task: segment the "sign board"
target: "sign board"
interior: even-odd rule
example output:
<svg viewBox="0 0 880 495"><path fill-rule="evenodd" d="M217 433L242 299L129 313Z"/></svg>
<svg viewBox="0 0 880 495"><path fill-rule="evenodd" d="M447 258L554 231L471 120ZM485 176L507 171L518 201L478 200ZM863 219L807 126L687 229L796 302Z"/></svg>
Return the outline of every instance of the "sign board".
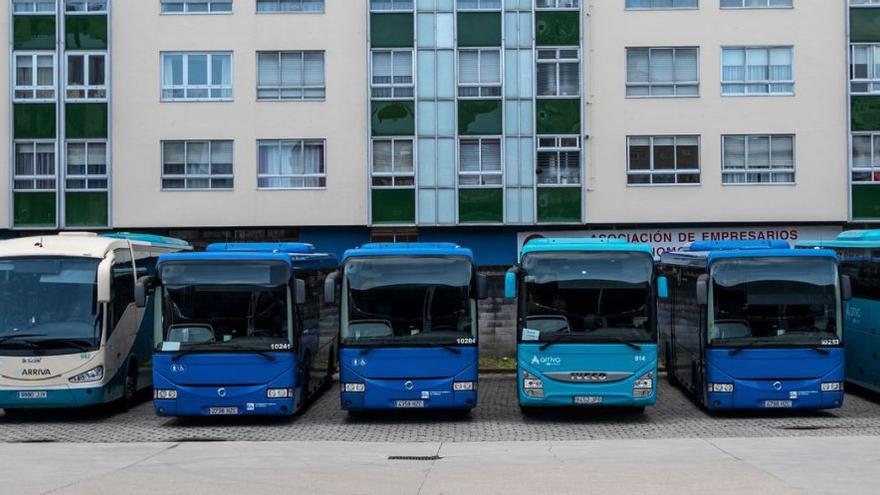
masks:
<svg viewBox="0 0 880 495"><path fill-rule="evenodd" d="M525 243L532 239L553 237L568 238L608 238L621 239L631 243L651 245L656 257L665 252L682 250L695 241L738 241L761 240L778 240L787 241L792 244L801 240L828 240L836 238L843 228L838 226L774 226L772 227L748 227L690 228L686 227L678 228L602 230L582 230L519 232L518 237L518 252L520 252Z"/></svg>

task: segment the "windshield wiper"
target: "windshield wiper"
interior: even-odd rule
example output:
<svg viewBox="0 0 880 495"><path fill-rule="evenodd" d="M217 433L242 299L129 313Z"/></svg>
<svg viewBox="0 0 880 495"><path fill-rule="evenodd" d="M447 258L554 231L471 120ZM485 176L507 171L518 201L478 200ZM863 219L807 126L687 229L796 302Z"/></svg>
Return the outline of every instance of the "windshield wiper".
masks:
<svg viewBox="0 0 880 495"><path fill-rule="evenodd" d="M626 339L621 337L603 336L597 337L589 337L584 343L599 342L613 342L623 344L640 351L643 347ZM573 334L561 334L552 340L546 342L539 347L541 351L545 350L551 346L566 340L566 336L570 336ZM585 334L583 337L587 337Z"/></svg>
<svg viewBox="0 0 880 495"><path fill-rule="evenodd" d="M195 353L200 349L216 345L216 342L204 342L206 343L196 344L178 352L172 359L172 361L177 361L183 357L183 356ZM277 359L275 356L265 351L245 349L238 348L238 350L243 352L255 354L265 358L270 361L276 361ZM233 347L225 349L221 348L216 349L218 353L222 353L226 350L237 350Z"/></svg>
<svg viewBox="0 0 880 495"><path fill-rule="evenodd" d="M47 335L43 334L37 334L33 333L31 334L17 334L7 335L0 338L0 344L11 340L18 339L28 338L33 337L43 337ZM41 347L32 341L27 340L23 340L19 342L35 348Z"/></svg>
<svg viewBox="0 0 880 495"><path fill-rule="evenodd" d="M595 337L591 338L593 339L601 341L606 341L619 343L624 344L636 350L641 351L642 349L641 345L639 345L624 338L620 337L605 336L603 337Z"/></svg>
<svg viewBox="0 0 880 495"><path fill-rule="evenodd" d="M83 352L86 352L90 350L87 346L83 345L80 340L76 339L58 338L52 339L46 339L39 341L38 345L46 343L59 343L67 345Z"/></svg>
<svg viewBox="0 0 880 495"><path fill-rule="evenodd" d="M754 348L766 343L767 342L751 342L742 345L736 346L728 352L730 356L734 356L746 349ZM830 351L819 346L813 345L808 345L807 347L821 354L825 355L829 355Z"/></svg>

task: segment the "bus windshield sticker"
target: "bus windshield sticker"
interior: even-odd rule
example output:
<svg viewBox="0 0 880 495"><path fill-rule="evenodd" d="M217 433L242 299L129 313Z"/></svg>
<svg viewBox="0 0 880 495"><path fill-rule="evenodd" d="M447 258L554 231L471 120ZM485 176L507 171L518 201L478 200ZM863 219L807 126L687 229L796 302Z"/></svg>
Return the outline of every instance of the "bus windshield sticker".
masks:
<svg viewBox="0 0 880 495"><path fill-rule="evenodd" d="M161 350L164 352L176 352L180 350L180 346L181 346L180 342L164 342L163 341Z"/></svg>
<svg viewBox="0 0 880 495"><path fill-rule="evenodd" d="M522 341L539 341L541 333L539 330L524 328L522 332Z"/></svg>

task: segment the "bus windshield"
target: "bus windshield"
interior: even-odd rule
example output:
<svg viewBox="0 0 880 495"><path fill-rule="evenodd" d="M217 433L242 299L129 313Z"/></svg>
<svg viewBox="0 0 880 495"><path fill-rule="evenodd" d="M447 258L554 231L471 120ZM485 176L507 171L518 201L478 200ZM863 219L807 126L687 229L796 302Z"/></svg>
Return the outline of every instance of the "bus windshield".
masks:
<svg viewBox="0 0 880 495"><path fill-rule="evenodd" d="M709 334L709 342L716 345L819 345L830 340L837 344L840 338L840 314L837 301L838 279L836 264L832 259L795 257L751 258L720 260L712 268L712 298Z"/></svg>
<svg viewBox="0 0 880 495"><path fill-rule="evenodd" d="M468 259L453 257L365 257L348 260L345 271L345 286L343 308L342 343L350 345L363 344L400 345L476 343L474 318L476 303L471 294L473 267Z"/></svg>
<svg viewBox="0 0 880 495"><path fill-rule="evenodd" d="M100 310L97 301L97 269L100 259L90 258L53 257L30 257L26 258L10 258L0 260L0 350L11 350L29 352L39 349L43 353L69 353L75 350L80 352L98 349L101 341L101 323Z"/></svg>
<svg viewBox="0 0 880 495"><path fill-rule="evenodd" d="M656 327L650 323L651 287L653 272L653 259L649 254L633 252L548 252L526 254L522 262L525 286L525 328L518 338L528 341L581 342L614 342L622 339L629 342L652 342L656 340Z"/></svg>

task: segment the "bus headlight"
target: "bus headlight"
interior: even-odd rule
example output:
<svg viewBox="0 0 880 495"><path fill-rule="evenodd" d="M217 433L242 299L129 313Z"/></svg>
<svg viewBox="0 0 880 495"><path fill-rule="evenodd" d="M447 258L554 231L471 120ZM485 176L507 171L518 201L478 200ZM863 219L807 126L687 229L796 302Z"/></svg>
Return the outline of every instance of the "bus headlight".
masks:
<svg viewBox="0 0 880 495"><path fill-rule="evenodd" d="M649 397L653 391L654 387L654 372L652 371L646 373L635 380L633 387L633 398L642 398Z"/></svg>
<svg viewBox="0 0 880 495"><path fill-rule="evenodd" d="M177 390L173 389L154 389L154 399L163 400L176 400L178 396Z"/></svg>
<svg viewBox="0 0 880 495"><path fill-rule="evenodd" d="M543 381L536 376L524 370L523 371L523 389L526 396L536 398L544 398L544 392Z"/></svg>
<svg viewBox="0 0 880 495"><path fill-rule="evenodd" d="M838 392L844 390L844 386L843 382L825 382L821 384L821 392Z"/></svg>
<svg viewBox="0 0 880 495"><path fill-rule="evenodd" d="M293 389L289 388L268 388L266 394L268 399L274 399L289 398L293 397Z"/></svg>
<svg viewBox="0 0 880 495"><path fill-rule="evenodd" d="M86 383L99 381L103 379L104 375L104 370L103 366L98 366L94 368L87 371L74 376L69 379L69 382L74 383Z"/></svg>
<svg viewBox="0 0 880 495"><path fill-rule="evenodd" d="M357 393L361 393L365 392L365 383L344 383L342 386L343 392Z"/></svg>
<svg viewBox="0 0 880 495"><path fill-rule="evenodd" d="M734 393L734 383L709 383L707 389L709 393Z"/></svg>
<svg viewBox="0 0 880 495"><path fill-rule="evenodd" d="M476 389L476 383L472 381L466 382L454 382L453 387L453 391L472 391Z"/></svg>

